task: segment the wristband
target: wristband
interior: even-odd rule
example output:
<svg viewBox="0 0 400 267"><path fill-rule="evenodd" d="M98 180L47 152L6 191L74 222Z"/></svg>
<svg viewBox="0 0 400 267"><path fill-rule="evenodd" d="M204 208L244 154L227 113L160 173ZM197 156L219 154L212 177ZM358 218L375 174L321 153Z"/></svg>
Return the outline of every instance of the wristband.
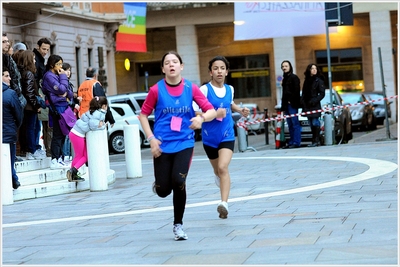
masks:
<svg viewBox="0 0 400 267"><path fill-rule="evenodd" d="M155 135L150 135L147 139L148 143L149 142L156 137L153 136Z"/></svg>
<svg viewBox="0 0 400 267"><path fill-rule="evenodd" d="M203 120L204 123L206 120L204 116L205 115L201 115L201 117Z"/></svg>

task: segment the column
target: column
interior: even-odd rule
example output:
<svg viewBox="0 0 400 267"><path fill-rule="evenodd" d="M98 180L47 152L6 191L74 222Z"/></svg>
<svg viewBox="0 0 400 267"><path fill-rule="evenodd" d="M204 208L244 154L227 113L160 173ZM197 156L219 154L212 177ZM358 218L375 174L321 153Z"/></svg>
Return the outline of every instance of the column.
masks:
<svg viewBox="0 0 400 267"><path fill-rule="evenodd" d="M392 41L391 28L390 11L372 11L369 13L370 19L371 41L373 70L374 82L374 91L383 91L382 85L382 81L378 50L379 46L381 49L382 62L383 70L384 82L386 86L386 96L392 96L396 95L397 91L395 88L395 78L393 57L392 48L393 50ZM392 113L392 118L390 118L390 122L396 121L397 111L396 99L392 99L391 109Z"/></svg>
<svg viewBox="0 0 400 267"><path fill-rule="evenodd" d="M182 58L184 65L184 69L182 73L183 77L200 86L202 82L200 81L199 58L198 52L197 37L195 25L186 25L182 26L176 26L176 33L177 51Z"/></svg>
<svg viewBox="0 0 400 267"><path fill-rule="evenodd" d="M281 65L282 61L287 60L291 62L293 69L293 73L296 73L295 49L294 44L294 37L282 37L273 39L274 55L275 80L277 93L276 92L277 102L279 106L281 102L282 94L281 80L283 77L283 73L281 69Z"/></svg>

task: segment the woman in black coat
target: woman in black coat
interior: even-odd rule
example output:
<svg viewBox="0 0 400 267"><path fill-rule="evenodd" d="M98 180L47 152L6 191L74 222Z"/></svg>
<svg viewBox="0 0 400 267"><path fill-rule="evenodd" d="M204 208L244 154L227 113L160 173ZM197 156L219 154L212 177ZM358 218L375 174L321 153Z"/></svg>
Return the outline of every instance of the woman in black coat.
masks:
<svg viewBox="0 0 400 267"><path fill-rule="evenodd" d="M320 101L324 98L325 94L324 77L321 72L320 68L315 64L309 64L306 69L304 73L305 79L302 90L302 96L303 112L313 111L320 110L321 106ZM316 113L305 114L308 118L312 133L312 143L310 147L320 146L320 122L319 120L320 116L320 112L314 112Z"/></svg>

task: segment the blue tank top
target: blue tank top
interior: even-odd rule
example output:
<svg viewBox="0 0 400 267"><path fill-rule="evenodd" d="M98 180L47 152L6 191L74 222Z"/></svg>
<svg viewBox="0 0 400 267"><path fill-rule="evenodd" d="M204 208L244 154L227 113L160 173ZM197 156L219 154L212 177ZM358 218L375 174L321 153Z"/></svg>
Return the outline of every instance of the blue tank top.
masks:
<svg viewBox="0 0 400 267"><path fill-rule="evenodd" d="M194 131L188 127L191 125L190 119L196 116L192 106L193 96L192 85L190 81L184 80L184 88L182 94L178 96L169 95L164 79L158 82L158 98L155 109L155 122L153 131L156 138L162 142L160 148L166 153L175 153L194 146L195 141L194 138Z"/></svg>
<svg viewBox="0 0 400 267"><path fill-rule="evenodd" d="M202 125L202 139L204 144L212 147L217 148L221 142L228 141L235 141L234 130L234 124L232 116L231 106L232 98L232 93L231 89L229 85L225 84L226 93L224 97L219 97L215 94L214 90L209 82L207 85L208 89L207 97L209 101L217 111L218 108L226 108L226 117L222 119L222 121L215 119L209 122L204 122Z"/></svg>

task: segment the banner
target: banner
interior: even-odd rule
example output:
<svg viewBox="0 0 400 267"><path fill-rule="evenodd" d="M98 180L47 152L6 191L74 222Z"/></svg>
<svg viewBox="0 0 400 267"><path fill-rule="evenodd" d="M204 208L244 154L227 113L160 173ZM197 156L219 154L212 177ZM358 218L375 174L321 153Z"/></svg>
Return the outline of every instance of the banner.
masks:
<svg viewBox="0 0 400 267"><path fill-rule="evenodd" d="M326 32L325 21L325 2L234 2L234 18L235 22L234 31L234 41L268 38L300 36L323 34Z"/></svg>
<svg viewBox="0 0 400 267"><path fill-rule="evenodd" d="M146 3L132 2L124 3L124 12L127 18L123 25L120 25L117 33L116 34L116 51L133 52L147 52L146 39Z"/></svg>

